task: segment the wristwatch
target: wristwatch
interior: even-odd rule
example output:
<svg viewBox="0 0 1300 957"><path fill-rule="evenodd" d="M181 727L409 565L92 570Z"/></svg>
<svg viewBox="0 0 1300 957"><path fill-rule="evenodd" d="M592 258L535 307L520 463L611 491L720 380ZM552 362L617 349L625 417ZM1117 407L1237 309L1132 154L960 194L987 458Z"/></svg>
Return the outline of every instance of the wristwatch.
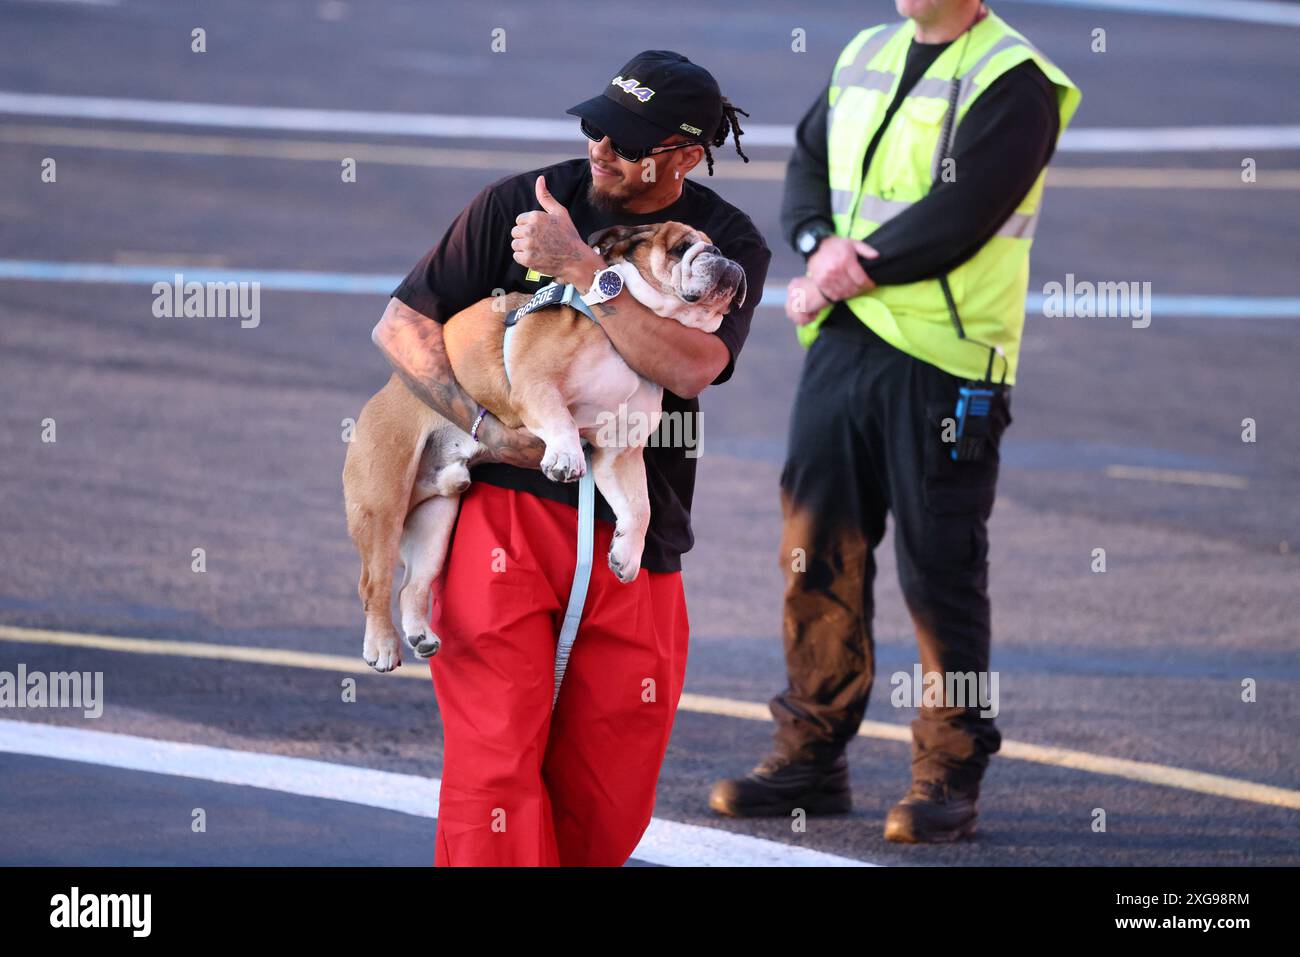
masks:
<svg viewBox="0 0 1300 957"><path fill-rule="evenodd" d="M590 289L581 296L588 305L598 304L614 298L620 294L624 287L624 280L617 264L597 271Z"/></svg>
<svg viewBox="0 0 1300 957"><path fill-rule="evenodd" d="M806 259L816 251L822 240L829 236L834 235L834 231L830 229L823 223L815 223L799 231L796 237L796 248Z"/></svg>

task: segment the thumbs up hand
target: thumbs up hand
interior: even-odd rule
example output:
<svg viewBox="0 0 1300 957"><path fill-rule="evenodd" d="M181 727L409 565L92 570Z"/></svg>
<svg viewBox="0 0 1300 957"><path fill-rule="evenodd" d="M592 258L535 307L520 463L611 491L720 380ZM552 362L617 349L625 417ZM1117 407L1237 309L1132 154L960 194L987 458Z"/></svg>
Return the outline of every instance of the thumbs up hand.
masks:
<svg viewBox="0 0 1300 957"><path fill-rule="evenodd" d="M543 275L552 277L558 281L572 283L584 292L590 284L595 271L605 265L603 259L582 241L568 212L549 192L543 175L539 175L535 184L537 200L542 209L522 213L516 219L516 224L511 231L513 256L516 262Z"/></svg>
<svg viewBox="0 0 1300 957"><path fill-rule="evenodd" d="M568 220L569 216L567 210L559 204L551 194L546 184L544 175L539 175L535 184L536 195L539 203L547 213L561 216Z"/></svg>

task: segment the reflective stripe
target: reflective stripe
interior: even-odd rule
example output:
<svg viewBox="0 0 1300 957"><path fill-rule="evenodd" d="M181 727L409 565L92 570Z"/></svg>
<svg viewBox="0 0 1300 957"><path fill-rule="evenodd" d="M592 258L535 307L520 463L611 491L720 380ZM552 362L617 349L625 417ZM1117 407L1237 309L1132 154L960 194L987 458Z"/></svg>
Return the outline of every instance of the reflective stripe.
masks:
<svg viewBox="0 0 1300 957"><path fill-rule="evenodd" d="M897 74L868 68L867 63L902 24L898 24L882 30L865 43L849 65L837 71L834 85L841 88L854 87L872 91L887 92L893 88ZM1019 37L1005 36L998 40L969 68L961 72L959 106L963 106L980 90L974 79L986 67L993 57L1010 48L1022 46L1036 53L1033 47ZM951 78L922 76L908 92L909 97L913 96L945 99L949 97Z"/></svg>
<svg viewBox="0 0 1300 957"><path fill-rule="evenodd" d="M849 75L848 70L841 70L842 81L836 84L843 90L850 87L856 90L874 90L886 94L893 89L894 82L898 79L898 73L889 73L884 70L864 70L856 75ZM921 77L907 93L907 100L917 96L927 96L932 99L946 100L952 80L939 77Z"/></svg>
<svg viewBox="0 0 1300 957"><path fill-rule="evenodd" d="M842 85L841 89L850 88L861 89L869 91L888 92L893 89L898 74L869 68L860 76ZM940 77L921 77L906 94L906 98L935 98L947 101L950 92L951 80Z"/></svg>
<svg viewBox="0 0 1300 957"><path fill-rule="evenodd" d="M832 85L838 87L853 83L864 71L866 65L894 34L904 25L906 21L899 22L889 25L878 31L866 40L855 56L851 63L837 70Z"/></svg>
<svg viewBox="0 0 1300 957"><path fill-rule="evenodd" d="M1033 47L1017 36L1005 36L1000 39L971 67L963 72L961 78L962 92L959 98L959 107L964 107L971 98L976 95L980 88L975 82L975 78L991 60L995 56L1008 49L1019 46L1023 46L1035 52Z"/></svg>
<svg viewBox="0 0 1300 957"><path fill-rule="evenodd" d="M882 224L889 221L912 205L909 201L888 200L872 195L864 194L860 200L857 212L856 219Z"/></svg>
<svg viewBox="0 0 1300 957"><path fill-rule="evenodd" d="M910 207L912 202L886 199L864 194L857 210L856 220L881 225L889 221ZM1004 238L1026 239L1033 238L1042 204L1033 213L1013 213L994 235ZM832 191L833 210L838 214L848 213L848 206L852 201L852 194L847 191ZM844 208L835 209L837 202Z"/></svg>
<svg viewBox="0 0 1300 957"><path fill-rule="evenodd" d="M863 89L869 91L889 92L893 87L898 75L894 73L872 70L867 70L858 76L841 85L841 89L850 88Z"/></svg>
<svg viewBox="0 0 1300 957"><path fill-rule="evenodd" d="M851 210L854 193L848 190L831 189L831 206L833 215L847 215Z"/></svg>
<svg viewBox="0 0 1300 957"><path fill-rule="evenodd" d="M1009 48L1020 46L1030 46L1015 36L1004 36L993 44L971 67L962 72L959 82L959 94L957 100L958 113L980 88L973 80L987 65L994 56ZM931 163L931 180L939 179L944 143L942 137L936 144ZM951 148L955 135L957 117L953 116L948 146ZM943 95L946 99L951 91L950 87L944 91Z"/></svg>
<svg viewBox="0 0 1300 957"><path fill-rule="evenodd" d="M1033 239L1042 206L1041 201L1033 213L1026 214L1022 213L1013 213L995 235L1002 238Z"/></svg>
<svg viewBox="0 0 1300 957"><path fill-rule="evenodd" d="M921 77L909 91L907 95L909 99L915 97L947 100L949 95L952 82L950 78L936 77Z"/></svg>

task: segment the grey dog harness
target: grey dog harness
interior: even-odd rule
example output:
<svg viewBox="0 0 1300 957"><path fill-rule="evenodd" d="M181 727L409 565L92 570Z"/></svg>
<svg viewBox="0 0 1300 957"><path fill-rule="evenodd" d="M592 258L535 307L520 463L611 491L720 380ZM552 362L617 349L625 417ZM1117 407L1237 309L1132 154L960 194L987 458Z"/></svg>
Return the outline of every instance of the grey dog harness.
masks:
<svg viewBox="0 0 1300 957"><path fill-rule="evenodd" d="M503 357L507 380L511 381L509 365L509 347L519 320L533 312L555 306L571 306L599 325L599 322L574 285L553 283L539 289L528 302L507 314L505 321L505 332L503 340Z"/></svg>
<svg viewBox="0 0 1300 957"><path fill-rule="evenodd" d="M560 689L580 623L588 590L594 550L594 483L591 448L584 444L585 470L579 481L577 557L574 577L557 646L554 669L553 711L557 702ZM508 383L510 379L509 347L519 320L530 313L555 306L571 306L599 324L590 308L572 284L551 283L537 291L529 301L506 316L503 343L503 359Z"/></svg>

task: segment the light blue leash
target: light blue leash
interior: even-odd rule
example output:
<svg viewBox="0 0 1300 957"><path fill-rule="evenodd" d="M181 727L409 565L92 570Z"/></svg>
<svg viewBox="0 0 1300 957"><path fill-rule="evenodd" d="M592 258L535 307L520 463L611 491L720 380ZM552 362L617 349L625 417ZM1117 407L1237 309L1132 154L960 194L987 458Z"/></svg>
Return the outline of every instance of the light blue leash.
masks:
<svg viewBox="0 0 1300 957"><path fill-rule="evenodd" d="M584 444L585 470L579 481L577 556L574 577L562 626L558 640L554 668L554 689L552 706L554 710L581 619L589 586L594 550L594 483L591 448ZM519 319L531 312L551 306L568 304L599 324L594 315L574 286L552 283L538 290L529 302L507 315L503 343L503 360L508 384L510 380L508 349Z"/></svg>
<svg viewBox="0 0 1300 957"><path fill-rule="evenodd" d="M574 578L563 623L558 641L554 669L554 692L552 706L554 710L574 642L576 638L586 599L592 567L594 546L594 494L595 490L590 447L584 446L586 468L579 482L577 555Z"/></svg>

